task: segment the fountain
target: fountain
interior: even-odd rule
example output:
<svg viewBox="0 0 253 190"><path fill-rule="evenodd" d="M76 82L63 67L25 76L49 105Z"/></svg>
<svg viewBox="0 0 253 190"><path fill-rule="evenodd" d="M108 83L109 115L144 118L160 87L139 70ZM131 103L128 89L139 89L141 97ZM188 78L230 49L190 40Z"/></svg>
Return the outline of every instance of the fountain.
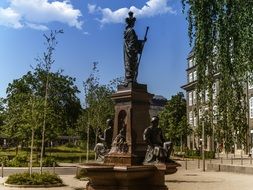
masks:
<svg viewBox="0 0 253 190"><path fill-rule="evenodd" d="M126 20L127 25L124 34L124 52L125 74L125 84L119 85L116 93L112 95L112 99L115 103L115 114L111 142L113 143L107 151L103 151L103 162L90 163L78 166L79 175L89 179L86 188L88 190L139 190L143 189L150 190L167 190L168 188L165 184L165 175L176 173L179 164L169 159L170 151L154 142L153 144L152 130L156 130L160 133L157 127L158 123L157 119L151 119L152 125L147 131L147 128L150 124L149 106L153 95L147 92L147 85L137 83L138 68L140 61L142 52L146 39L148 28L147 28L144 40L138 40L133 28L136 19L130 11L129 16Z"/></svg>

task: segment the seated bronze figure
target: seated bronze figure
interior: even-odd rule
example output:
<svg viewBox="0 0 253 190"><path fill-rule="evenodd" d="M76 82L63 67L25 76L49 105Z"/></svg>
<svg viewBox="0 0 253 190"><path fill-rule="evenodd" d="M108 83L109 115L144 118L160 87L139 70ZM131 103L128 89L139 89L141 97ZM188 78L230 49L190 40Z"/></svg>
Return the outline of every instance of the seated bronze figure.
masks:
<svg viewBox="0 0 253 190"><path fill-rule="evenodd" d="M162 131L158 126L159 122L159 118L157 116L153 116L151 120L151 126L145 129L143 136L144 141L146 142L148 146L145 158L144 163L151 163L155 162L156 163L161 162L165 163L166 162L170 162L170 156L172 149L172 143L170 142L165 142Z"/></svg>
<svg viewBox="0 0 253 190"><path fill-rule="evenodd" d="M95 152L97 156L98 160L104 160L104 156L110 151L112 143L113 129L113 120L108 118L106 122L108 127L109 128L105 129L103 136L101 134L98 136L101 142L103 143L97 143L94 149Z"/></svg>

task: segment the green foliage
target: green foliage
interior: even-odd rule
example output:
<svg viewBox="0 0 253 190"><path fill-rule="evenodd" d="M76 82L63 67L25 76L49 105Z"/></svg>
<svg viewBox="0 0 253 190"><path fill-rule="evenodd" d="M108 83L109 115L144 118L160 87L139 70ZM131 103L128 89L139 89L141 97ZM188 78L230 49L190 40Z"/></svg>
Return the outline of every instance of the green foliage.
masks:
<svg viewBox="0 0 253 190"><path fill-rule="evenodd" d="M5 117L5 109L4 104L5 106L4 99L2 98L0 98L0 130L2 125L3 126L4 125Z"/></svg>
<svg viewBox="0 0 253 190"><path fill-rule="evenodd" d="M231 140L235 133L239 132L237 136L238 143L243 143L246 148L247 120L247 114L248 110L247 99L245 93L245 87L248 81L252 82L253 64L253 35L252 31L253 15L253 1L222 0L218 1L202 0L182 0L184 10L187 10L189 26L189 35L194 47L194 55L197 65L198 80L197 84L198 88L198 94L206 90L209 92L209 102L206 104L209 108L210 122L212 122L212 109L215 103L218 107L217 126L215 130L219 137L219 144L224 142L226 151L235 143ZM212 97L213 91L212 86L216 79L219 79L219 93L217 102L213 102ZM199 95L198 102L201 99Z"/></svg>
<svg viewBox="0 0 253 190"><path fill-rule="evenodd" d="M160 120L159 124L160 126L163 130L167 139L169 139L176 145L180 145L181 137L185 144L186 142L186 138L190 131L189 127L187 123L186 110L186 101L182 92L180 92L176 95L172 96L165 106L165 108L159 115Z"/></svg>
<svg viewBox="0 0 253 190"><path fill-rule="evenodd" d="M44 157L43 162L43 166L45 167L49 167L58 166L57 162L56 162L55 158L48 156L50 157Z"/></svg>
<svg viewBox="0 0 253 190"><path fill-rule="evenodd" d="M19 155L16 156L7 163L7 166L12 167L24 167L28 166L28 159L26 155L21 155L23 154Z"/></svg>
<svg viewBox="0 0 253 190"><path fill-rule="evenodd" d="M44 81L46 74L44 71L37 69L33 72L29 72L21 78L8 85L7 94L6 124L3 129L2 133L12 138L14 142L22 142L23 139L30 139L31 135L31 128L35 126L35 134L37 135L36 140L41 136L41 131L43 119L44 105L43 91ZM46 135L47 139L52 139L59 135L67 135L70 128L71 129L76 130L76 121L79 115L81 107L80 102L76 95L79 92L77 88L74 84L75 79L68 76L64 76L59 72L54 73L49 73L51 79L49 91L49 95L47 107L47 119L46 124L47 128Z"/></svg>
<svg viewBox="0 0 253 190"><path fill-rule="evenodd" d="M55 153L50 156L55 159L57 162L70 163L77 163L81 161L84 161L86 158L86 153L71 153L73 154L65 153ZM89 160L93 160L95 159L95 155L94 151L90 151L89 154Z"/></svg>
<svg viewBox="0 0 253 190"><path fill-rule="evenodd" d="M194 158L200 158L201 155L199 150L187 150L185 153L186 158L187 157Z"/></svg>
<svg viewBox="0 0 253 190"><path fill-rule="evenodd" d="M196 158L200 159L202 156L201 157L201 152L198 150L187 150L185 153L185 157L192 158ZM215 157L215 152L213 151L205 151L205 158L208 159L214 159Z"/></svg>
<svg viewBox="0 0 253 190"><path fill-rule="evenodd" d="M8 156L0 156L0 164L4 164L4 166L7 166L7 164L9 161L9 160Z"/></svg>
<svg viewBox="0 0 253 190"><path fill-rule="evenodd" d="M94 61L92 71L90 75L84 83L85 97L85 109L79 118L78 123L79 131L84 131L82 135L85 139L89 130L89 134L91 138L89 139L93 144L96 143L96 138L98 133L101 129L103 130L106 126L106 120L113 117L114 113L114 105L111 99L111 94L115 91L115 87L119 80L114 80L108 85L101 85L99 82L99 71L97 67L98 63ZM88 128L89 125L89 129Z"/></svg>
<svg viewBox="0 0 253 190"><path fill-rule="evenodd" d="M59 176L55 175L57 174L52 174L48 172L45 172L41 174L37 173L32 173L31 175L28 173L22 173L14 174L10 175L6 181L7 184L24 185L48 185L61 184L63 183Z"/></svg>

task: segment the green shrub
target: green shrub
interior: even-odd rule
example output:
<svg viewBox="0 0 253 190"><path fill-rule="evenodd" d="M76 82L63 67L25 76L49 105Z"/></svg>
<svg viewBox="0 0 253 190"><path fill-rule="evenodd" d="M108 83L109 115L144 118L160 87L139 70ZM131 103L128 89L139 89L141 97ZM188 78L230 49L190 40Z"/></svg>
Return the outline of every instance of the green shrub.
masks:
<svg viewBox="0 0 253 190"><path fill-rule="evenodd" d="M66 143L65 146L69 148L73 148L77 146L75 145L74 144L69 142L70 143Z"/></svg>
<svg viewBox="0 0 253 190"><path fill-rule="evenodd" d="M187 157L196 158L200 157L200 151L196 150L188 150L185 152L185 156Z"/></svg>
<svg viewBox="0 0 253 190"><path fill-rule="evenodd" d="M59 166L58 165L53 157L44 157L43 160L43 166L46 167L52 167L55 162L55 166Z"/></svg>
<svg viewBox="0 0 253 190"><path fill-rule="evenodd" d="M7 166L9 161L9 160L8 156L1 156L0 159L0 166L3 162L4 166Z"/></svg>
<svg viewBox="0 0 253 190"><path fill-rule="evenodd" d="M41 174L39 173L32 173L31 177L29 173L21 173L10 175L6 181L7 184L25 185L49 185L58 184L62 184L62 180L61 179L58 175L49 173L50 172L45 172Z"/></svg>
<svg viewBox="0 0 253 190"><path fill-rule="evenodd" d="M202 154L202 152L198 150L187 150L185 154L185 157L194 158L201 158ZM205 151L205 158L208 159L214 159L215 157L215 152L213 151Z"/></svg>
<svg viewBox="0 0 253 190"><path fill-rule="evenodd" d="M27 157L26 155L18 155L16 156L7 163L7 166L14 167L24 167L28 166Z"/></svg>
<svg viewBox="0 0 253 190"><path fill-rule="evenodd" d="M210 159L214 159L215 157L215 152L213 151L205 151L205 158Z"/></svg>

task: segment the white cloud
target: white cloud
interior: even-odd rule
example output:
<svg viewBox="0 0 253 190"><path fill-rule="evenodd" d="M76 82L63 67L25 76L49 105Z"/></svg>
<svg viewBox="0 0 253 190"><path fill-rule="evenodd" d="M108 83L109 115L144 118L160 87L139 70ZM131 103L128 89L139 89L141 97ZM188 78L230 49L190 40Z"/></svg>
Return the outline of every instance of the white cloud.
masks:
<svg viewBox="0 0 253 190"><path fill-rule="evenodd" d="M22 28L23 26L20 22L21 15L16 12L10 8L6 8L6 9L0 7L0 25L1 25L14 28Z"/></svg>
<svg viewBox="0 0 253 190"><path fill-rule="evenodd" d="M49 0L9 0L10 3L7 9L17 14L18 15L16 21L21 24L21 27L25 25L21 23L30 23L26 25L31 28L45 30L46 28L45 24L52 22L60 22L76 28L81 29L83 23L79 19L82 15L80 10L73 8L72 4L67 0L61 1L56 1L49 2ZM11 19L5 19L10 27L13 22Z"/></svg>
<svg viewBox="0 0 253 190"><path fill-rule="evenodd" d="M135 16L139 18L149 17L156 16L156 15L169 13L173 14L177 13L168 5L168 0L148 0L144 6L140 9L135 7L136 6L132 6L129 8L121 8L117 10L113 11L109 8L102 8L98 6L94 5L88 5L88 9L90 13L99 12L102 14L102 18L97 20L101 21L102 26L103 24L112 23L120 23L124 22L125 16L126 18L129 11L130 11L134 12Z"/></svg>
<svg viewBox="0 0 253 190"><path fill-rule="evenodd" d="M88 11L89 13L93 13L96 12L96 5L94 5L88 4Z"/></svg>
<svg viewBox="0 0 253 190"><path fill-rule="evenodd" d="M40 30L45 31L50 29L46 26L44 25L30 23L26 23L26 27L27 25L28 27L36 30Z"/></svg>
<svg viewBox="0 0 253 190"><path fill-rule="evenodd" d="M86 31L82 33L85 35L90 35L90 33Z"/></svg>

